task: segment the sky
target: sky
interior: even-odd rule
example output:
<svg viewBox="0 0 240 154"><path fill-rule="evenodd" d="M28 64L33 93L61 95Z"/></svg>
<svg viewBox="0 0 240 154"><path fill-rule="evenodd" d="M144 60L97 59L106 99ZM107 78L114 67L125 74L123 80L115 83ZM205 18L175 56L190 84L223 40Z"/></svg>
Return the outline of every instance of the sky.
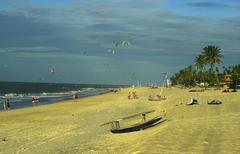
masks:
<svg viewBox="0 0 240 154"><path fill-rule="evenodd" d="M137 82L144 83L161 83L165 72L173 74L180 69L192 64L195 58L202 50L206 45L215 45L221 47L221 52L224 56L223 65L232 65L240 62L240 0L123 0L0 0L0 81L46 82L69 83L116 84L132 84ZM114 47L114 44L124 40L130 41L131 46L121 46L117 48L115 54L108 53L108 49ZM49 72L54 67L54 73Z"/></svg>

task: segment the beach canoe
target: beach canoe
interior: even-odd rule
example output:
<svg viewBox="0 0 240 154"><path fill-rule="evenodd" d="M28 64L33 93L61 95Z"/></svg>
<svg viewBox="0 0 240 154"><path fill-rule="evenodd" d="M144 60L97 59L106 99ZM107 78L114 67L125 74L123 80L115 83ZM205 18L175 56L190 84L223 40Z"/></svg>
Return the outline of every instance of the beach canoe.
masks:
<svg viewBox="0 0 240 154"><path fill-rule="evenodd" d="M162 121L159 121L163 118L162 117L158 117L160 116L156 117L152 119L139 124L131 125L133 126L123 128L111 129L111 132L114 133L127 133L131 132L138 131L154 126L160 123Z"/></svg>

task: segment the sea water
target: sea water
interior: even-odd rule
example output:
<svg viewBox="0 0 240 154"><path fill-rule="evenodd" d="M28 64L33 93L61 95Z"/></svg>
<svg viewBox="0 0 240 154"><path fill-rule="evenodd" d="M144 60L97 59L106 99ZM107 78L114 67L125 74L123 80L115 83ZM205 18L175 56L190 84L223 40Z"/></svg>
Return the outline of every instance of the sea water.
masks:
<svg viewBox="0 0 240 154"><path fill-rule="evenodd" d="M35 105L40 105L52 103L57 102L62 100L73 99L73 96L83 97L86 96L92 96L101 94L109 92L113 88L117 88L122 87L124 86L110 85L104 85L82 84L69 84L47 83L35 83L13 82L0 82L0 110L3 110L3 100L5 99L9 99L10 101L11 109L13 109L25 107L29 107L33 105L32 101L32 97L34 96L39 97L39 102Z"/></svg>

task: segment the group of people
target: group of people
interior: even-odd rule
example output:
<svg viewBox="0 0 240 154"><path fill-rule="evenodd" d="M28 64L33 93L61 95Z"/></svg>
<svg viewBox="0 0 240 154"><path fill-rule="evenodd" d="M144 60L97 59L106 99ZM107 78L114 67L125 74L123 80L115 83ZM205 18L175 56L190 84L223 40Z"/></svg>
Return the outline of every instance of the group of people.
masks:
<svg viewBox="0 0 240 154"><path fill-rule="evenodd" d="M8 99L4 99L3 104L4 110L10 110L10 100Z"/></svg>
<svg viewBox="0 0 240 154"><path fill-rule="evenodd" d="M138 97L136 93L136 91L132 92L129 92L128 97L128 99L138 99Z"/></svg>
<svg viewBox="0 0 240 154"><path fill-rule="evenodd" d="M76 95L75 93L73 96L73 99L77 99L78 97L77 93Z"/></svg>
<svg viewBox="0 0 240 154"><path fill-rule="evenodd" d="M35 106L36 106L39 101L39 97L36 96L32 96L32 105Z"/></svg>
<svg viewBox="0 0 240 154"><path fill-rule="evenodd" d="M117 93L118 92L122 90L120 89L111 89L111 92Z"/></svg>

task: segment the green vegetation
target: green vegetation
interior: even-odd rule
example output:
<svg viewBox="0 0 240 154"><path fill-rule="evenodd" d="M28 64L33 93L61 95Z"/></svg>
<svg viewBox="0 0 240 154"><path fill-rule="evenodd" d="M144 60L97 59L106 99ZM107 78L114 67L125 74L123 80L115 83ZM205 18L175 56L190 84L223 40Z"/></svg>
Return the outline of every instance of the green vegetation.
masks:
<svg viewBox="0 0 240 154"><path fill-rule="evenodd" d="M222 63L223 55L221 55L220 51L222 50L217 46L210 45L208 46L203 48L203 51L196 57L194 61L194 65L191 65L185 68L174 74L171 78L172 84L175 85L183 85L187 87L192 87L198 85L196 84L204 83L204 85L213 86L219 86L221 80L222 83L224 76L224 75L228 74L232 75L233 84L238 85L240 84L240 64L233 66L229 66L228 68L224 67L223 68L222 72L218 69L218 64Z"/></svg>

